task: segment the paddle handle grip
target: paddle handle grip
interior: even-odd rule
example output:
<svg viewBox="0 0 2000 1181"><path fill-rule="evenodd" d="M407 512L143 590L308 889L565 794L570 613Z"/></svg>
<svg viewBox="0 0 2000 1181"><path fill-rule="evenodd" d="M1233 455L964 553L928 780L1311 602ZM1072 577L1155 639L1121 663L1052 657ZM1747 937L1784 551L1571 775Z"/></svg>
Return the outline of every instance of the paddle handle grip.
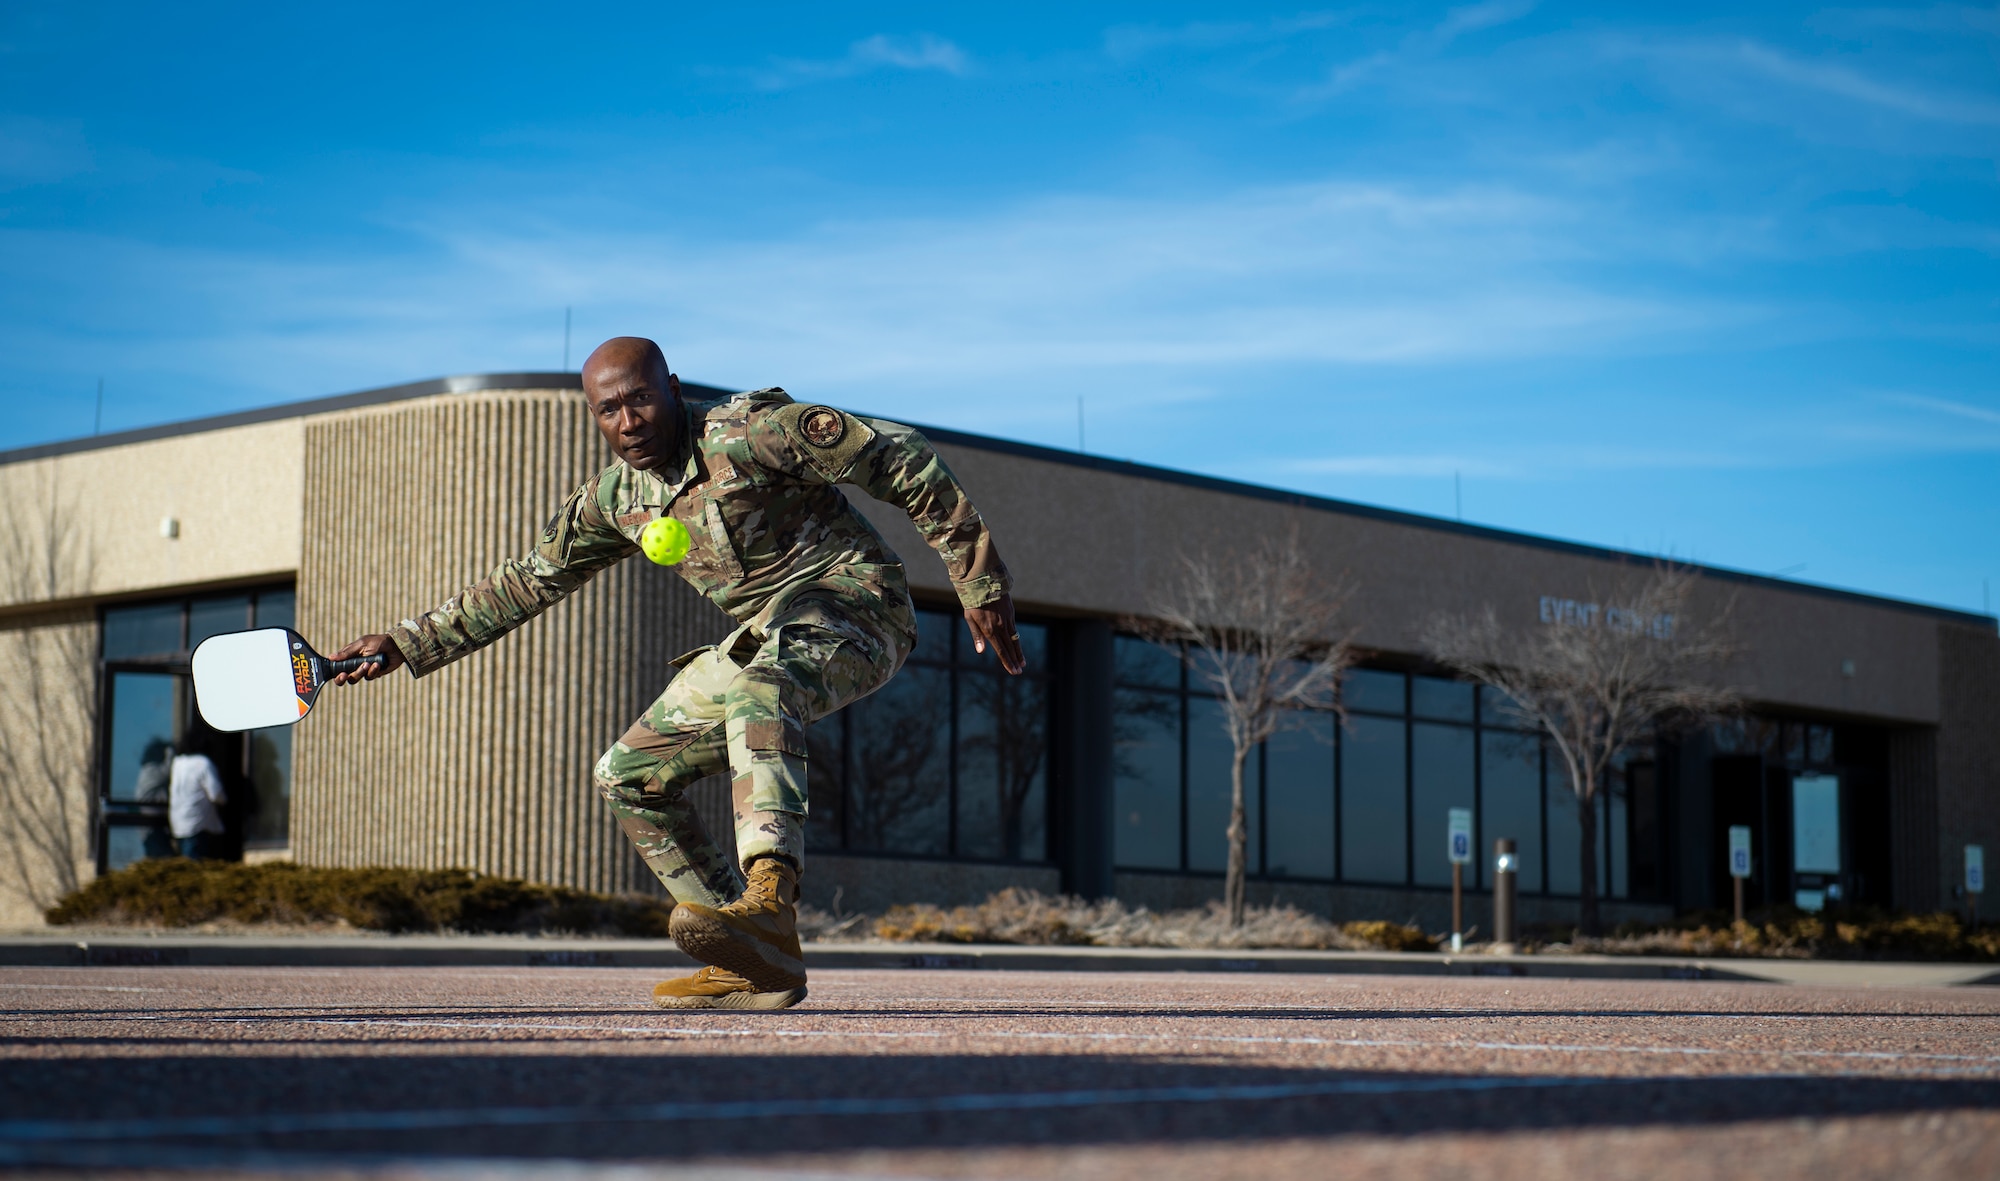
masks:
<svg viewBox="0 0 2000 1181"><path fill-rule="evenodd" d="M383 652L340 660L323 660L323 671L329 677L357 670L365 665L381 663L387 658Z"/></svg>

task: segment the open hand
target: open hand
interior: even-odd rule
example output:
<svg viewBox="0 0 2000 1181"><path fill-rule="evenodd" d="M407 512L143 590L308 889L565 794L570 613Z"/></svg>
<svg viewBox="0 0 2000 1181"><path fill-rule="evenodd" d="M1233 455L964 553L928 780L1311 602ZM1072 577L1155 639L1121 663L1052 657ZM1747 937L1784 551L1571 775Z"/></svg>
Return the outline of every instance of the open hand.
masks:
<svg viewBox="0 0 2000 1181"><path fill-rule="evenodd" d="M1016 628L1014 607L1010 596L1003 597L986 606L965 609L964 615L973 637L976 651L984 654L990 647L1008 673L1018 675L1025 670L1025 660Z"/></svg>

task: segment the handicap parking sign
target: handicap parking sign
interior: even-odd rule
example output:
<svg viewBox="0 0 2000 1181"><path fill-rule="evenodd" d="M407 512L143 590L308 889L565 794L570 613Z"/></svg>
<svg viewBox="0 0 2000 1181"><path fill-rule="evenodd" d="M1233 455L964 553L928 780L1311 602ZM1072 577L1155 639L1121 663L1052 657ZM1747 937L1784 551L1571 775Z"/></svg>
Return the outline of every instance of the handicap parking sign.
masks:
<svg viewBox="0 0 2000 1181"><path fill-rule="evenodd" d="M1728 831L1729 845L1729 871L1731 876L1739 878L1747 878L1751 876L1751 829L1746 826L1731 826Z"/></svg>
<svg viewBox="0 0 2000 1181"><path fill-rule="evenodd" d="M1470 809L1454 809L1448 810L1448 853L1451 862L1460 864L1469 863L1472 858L1472 814Z"/></svg>

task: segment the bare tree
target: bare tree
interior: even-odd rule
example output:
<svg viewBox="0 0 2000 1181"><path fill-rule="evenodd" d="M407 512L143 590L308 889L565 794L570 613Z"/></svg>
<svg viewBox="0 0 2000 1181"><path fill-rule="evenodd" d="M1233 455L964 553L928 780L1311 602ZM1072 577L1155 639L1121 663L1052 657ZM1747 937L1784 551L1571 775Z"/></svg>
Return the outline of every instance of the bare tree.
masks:
<svg viewBox="0 0 2000 1181"><path fill-rule="evenodd" d="M48 605L0 626L0 666L8 670L0 693L0 816L0 842L5 842L5 885L40 910L79 887L90 844L92 798L89 781L96 736L95 631L89 609L74 604L90 590L93 558L72 506L60 501L52 486L43 504L12 496L0 508L0 546L11 557L0 565L0 602L18 606Z"/></svg>
<svg viewBox="0 0 2000 1181"><path fill-rule="evenodd" d="M1311 710L1339 711L1338 682L1355 656L1341 619L1348 592L1344 579L1329 579L1309 562L1295 524L1283 534L1268 536L1252 549L1183 556L1181 576L1155 606L1154 618L1139 625L1152 639L1179 649L1218 695L1233 754L1225 902L1232 927L1244 922L1248 842L1245 790L1245 764L1258 745Z"/></svg>
<svg viewBox="0 0 2000 1181"><path fill-rule="evenodd" d="M1728 605L1700 620L1691 617L1691 603L1700 581L1698 570L1664 561L1643 572L1627 572L1605 596L1592 586L1591 601L1544 600L1539 624L1529 629L1503 628L1492 607L1474 616L1439 616L1427 628L1426 645L1438 662L1507 696L1506 710L1542 731L1561 758L1579 806L1581 886L1580 927L1585 934L1599 933L1597 805L1620 755L1662 730L1699 724L1739 709L1739 698L1716 678L1736 651Z"/></svg>
<svg viewBox="0 0 2000 1181"><path fill-rule="evenodd" d="M963 683L972 712L990 722L992 730L962 739L961 749L968 754L990 752L994 760L993 792L999 832L1001 857L1008 860L1021 859L1027 833L1026 806L1041 781L1048 743L1048 697L1046 683L1039 678L982 674L967 676Z"/></svg>

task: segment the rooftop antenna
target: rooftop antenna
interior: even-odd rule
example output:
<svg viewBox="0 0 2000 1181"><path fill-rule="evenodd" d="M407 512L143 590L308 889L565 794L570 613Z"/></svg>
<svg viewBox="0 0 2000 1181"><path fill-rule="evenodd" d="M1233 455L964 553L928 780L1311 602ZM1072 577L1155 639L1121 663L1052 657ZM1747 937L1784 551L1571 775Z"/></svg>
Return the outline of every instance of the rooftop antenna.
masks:
<svg viewBox="0 0 2000 1181"><path fill-rule="evenodd" d="M567 372L570 351L572 310L571 306L565 306L565 315L561 372Z"/></svg>
<svg viewBox="0 0 2000 1181"><path fill-rule="evenodd" d="M97 382L96 405L93 429L93 436L101 433L101 428L104 386L104 380L101 376Z"/></svg>

